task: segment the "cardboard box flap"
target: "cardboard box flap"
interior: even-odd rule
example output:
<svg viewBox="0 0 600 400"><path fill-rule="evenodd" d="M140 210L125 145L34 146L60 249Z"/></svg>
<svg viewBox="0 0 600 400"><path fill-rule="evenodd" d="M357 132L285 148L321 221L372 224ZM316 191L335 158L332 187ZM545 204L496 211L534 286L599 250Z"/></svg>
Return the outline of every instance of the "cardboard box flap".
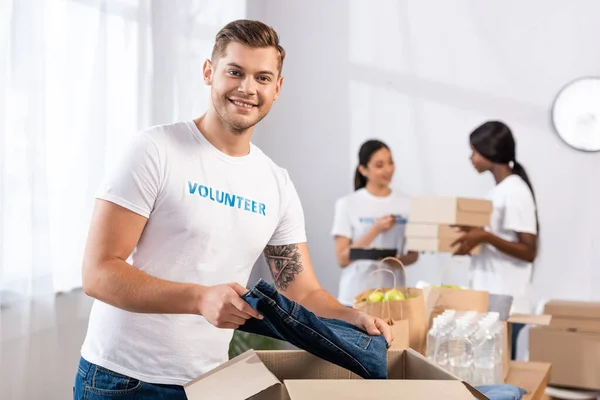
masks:
<svg viewBox="0 0 600 400"><path fill-rule="evenodd" d="M299 380L332 379L336 380L345 379L362 379L357 375L346 369L322 359L302 350L264 350L256 352L263 363L281 382L285 380ZM391 379L403 379L404 368L403 367L405 350L388 350L387 355L388 377Z"/></svg>
<svg viewBox="0 0 600 400"><path fill-rule="evenodd" d="M546 326L550 325L552 319L552 315L548 315L544 314L540 315L526 314L513 314L508 317L507 322L512 323L518 323L530 325Z"/></svg>
<svg viewBox="0 0 600 400"><path fill-rule="evenodd" d="M541 399L543 395L550 376L551 364L542 362L511 362L509 372L507 377L505 383L526 389L527 393L523 398L524 400L535 399Z"/></svg>
<svg viewBox="0 0 600 400"><path fill-rule="evenodd" d="M419 353L411 349L407 349L404 362L405 370L404 375L406 380L424 380L447 381L460 381L460 378L445 370L437 365L432 363ZM487 400L487 397L466 382L462 381L461 384L476 398L480 400Z"/></svg>
<svg viewBox="0 0 600 400"><path fill-rule="evenodd" d="M384 380L345 381L335 380L320 381L316 380L285 380L284 384L288 392L290 400L340 399L349 400L380 399L409 399L438 400L442 397L446 400L471 400L473 396L461 381Z"/></svg>
<svg viewBox="0 0 600 400"><path fill-rule="evenodd" d="M453 375L437 365L432 363L415 350L408 348L405 353L404 368L403 374L404 379L413 380L422 380L426 379L435 380L456 380L457 378Z"/></svg>
<svg viewBox="0 0 600 400"><path fill-rule="evenodd" d="M211 398L221 398L235 400L244 400L280 383L280 382L269 370L261 360L254 350L248 350L248 351L232 359L220 366L185 385L184 388L187 397L191 400Z"/></svg>
<svg viewBox="0 0 600 400"><path fill-rule="evenodd" d="M285 350L281 351L275 350L268 350L264 351L259 351L258 355L266 367L281 381L288 379L360 379L360 377L348 370L331 363L302 350Z"/></svg>
<svg viewBox="0 0 600 400"><path fill-rule="evenodd" d="M566 317L570 319L578 318L585 319L591 319L600 320L600 302L583 302L577 301L553 300L546 303L544 310L544 314L549 314L556 317Z"/></svg>
<svg viewBox="0 0 600 400"><path fill-rule="evenodd" d="M493 209L493 205L491 201L487 200L466 198L457 198L457 206L458 210L471 213L475 213L488 214L492 213Z"/></svg>

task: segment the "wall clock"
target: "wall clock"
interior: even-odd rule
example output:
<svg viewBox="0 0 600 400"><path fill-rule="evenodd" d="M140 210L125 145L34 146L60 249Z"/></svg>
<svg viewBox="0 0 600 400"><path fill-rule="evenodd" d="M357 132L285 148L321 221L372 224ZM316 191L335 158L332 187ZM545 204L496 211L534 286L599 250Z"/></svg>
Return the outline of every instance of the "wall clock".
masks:
<svg viewBox="0 0 600 400"><path fill-rule="evenodd" d="M570 82L560 90L552 106L552 122L555 130L561 139L569 146L580 151L593 152L600 151L600 77L583 77Z"/></svg>

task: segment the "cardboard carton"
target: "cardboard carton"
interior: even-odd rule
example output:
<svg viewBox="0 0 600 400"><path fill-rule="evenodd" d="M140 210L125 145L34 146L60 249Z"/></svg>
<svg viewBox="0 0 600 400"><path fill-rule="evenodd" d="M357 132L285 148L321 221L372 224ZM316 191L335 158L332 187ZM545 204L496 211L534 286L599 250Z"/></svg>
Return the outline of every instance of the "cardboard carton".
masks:
<svg viewBox="0 0 600 400"><path fill-rule="evenodd" d="M458 249L458 245L452 246L452 243L457 239L437 238L424 238L407 236L406 238L405 251L429 252L450 253L454 253ZM475 255L480 253L480 246L475 246L468 254Z"/></svg>
<svg viewBox="0 0 600 400"><path fill-rule="evenodd" d="M549 328L562 329L567 329L582 332L589 332L600 333L600 303L596 302L565 301L563 300L552 300L547 303L544 310L545 314L549 314L553 317Z"/></svg>
<svg viewBox="0 0 600 400"><path fill-rule="evenodd" d="M257 399L264 400L282 400L357 399L379 398L388 394L397 398L400 394L407 399L439 399L441 393L445 399L468 400L475 398L483 400L487 398L466 383L433 364L412 349L405 350L392 350L388 352L388 380L364 380L347 370L303 351L258 351L250 350L235 358L184 386L188 400L224 399L233 400Z"/></svg>
<svg viewBox="0 0 600 400"><path fill-rule="evenodd" d="M461 237L464 233L457 228L450 225L429 224L409 222L406 226L405 234L407 237L422 238L440 238L456 240Z"/></svg>
<svg viewBox="0 0 600 400"><path fill-rule="evenodd" d="M550 379L550 384L560 386L593 390L600 390L600 334L594 333L552 329L540 327L531 329L529 343L530 359L535 361L550 362L553 367Z"/></svg>
<svg viewBox="0 0 600 400"><path fill-rule="evenodd" d="M506 340L504 341L503 358L503 369L505 378L507 380L510 372L512 347L511 344L511 324L516 323L545 327L550 324L552 317L549 315L512 314L503 325L504 333ZM532 360L533 361L544 361L542 360Z"/></svg>
<svg viewBox="0 0 600 400"><path fill-rule="evenodd" d="M552 300L545 305L544 313L552 315L552 320L547 328L535 328L530 331L529 347L531 360L536 361L550 362L553 366L550 382L553 385L595 390L600 390L600 375L598 371L600 367L600 303L556 300Z"/></svg>
<svg viewBox="0 0 600 400"><path fill-rule="evenodd" d="M526 390L528 393L523 396L522 400L542 400L547 386L551 370L551 364L547 363L533 362L513 362L510 363L509 373L505 380L505 383L520 387Z"/></svg>
<svg viewBox="0 0 600 400"><path fill-rule="evenodd" d="M493 206L491 201L487 200L455 197L431 196L420 196L411 199L409 219L410 223L423 223L449 225L472 226L481 227L489 225Z"/></svg>

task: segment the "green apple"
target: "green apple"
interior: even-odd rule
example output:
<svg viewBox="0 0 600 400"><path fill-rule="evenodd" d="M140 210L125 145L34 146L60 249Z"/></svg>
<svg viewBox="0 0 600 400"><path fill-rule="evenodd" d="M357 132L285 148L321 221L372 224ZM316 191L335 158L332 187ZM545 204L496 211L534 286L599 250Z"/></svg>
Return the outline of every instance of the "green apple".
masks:
<svg viewBox="0 0 600 400"><path fill-rule="evenodd" d="M375 303L383 301L384 297L384 293L380 291L373 291L367 298L367 302Z"/></svg>
<svg viewBox="0 0 600 400"><path fill-rule="evenodd" d="M405 300L406 298L404 294L399 290L395 289L391 289L385 293L384 300L385 301L390 301Z"/></svg>

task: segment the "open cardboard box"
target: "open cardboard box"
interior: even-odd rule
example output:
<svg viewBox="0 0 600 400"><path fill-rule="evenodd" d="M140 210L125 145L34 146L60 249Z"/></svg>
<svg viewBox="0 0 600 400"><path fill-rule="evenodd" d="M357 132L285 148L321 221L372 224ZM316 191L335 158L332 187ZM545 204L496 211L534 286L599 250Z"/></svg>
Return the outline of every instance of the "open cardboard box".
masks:
<svg viewBox="0 0 600 400"><path fill-rule="evenodd" d="M345 400L377 398L431 399L464 400L476 398L483 400L487 398L469 385L430 362L412 349L388 351L388 380L364 380L353 373L304 351L258 351L250 350L185 385L184 389L189 400L223 399L234 400L303 400L336 399L341 398Z"/></svg>
<svg viewBox="0 0 600 400"><path fill-rule="evenodd" d="M510 364L507 377L505 379L505 383L520 387L526 390L528 392L522 398L522 400L540 400L544 398L545 389L548 383L550 375L551 367L551 363L535 362L513 362L510 362Z"/></svg>
<svg viewBox="0 0 600 400"><path fill-rule="evenodd" d="M504 340L503 359L503 368L505 381L507 381L510 375L513 363L510 361L512 348L511 343L511 324L516 323L538 326L547 326L550 324L552 317L548 315L512 314L503 324L504 332L506 340ZM550 369L548 363L548 375ZM525 365L529 363L521 363ZM523 368L522 364L521 368Z"/></svg>

